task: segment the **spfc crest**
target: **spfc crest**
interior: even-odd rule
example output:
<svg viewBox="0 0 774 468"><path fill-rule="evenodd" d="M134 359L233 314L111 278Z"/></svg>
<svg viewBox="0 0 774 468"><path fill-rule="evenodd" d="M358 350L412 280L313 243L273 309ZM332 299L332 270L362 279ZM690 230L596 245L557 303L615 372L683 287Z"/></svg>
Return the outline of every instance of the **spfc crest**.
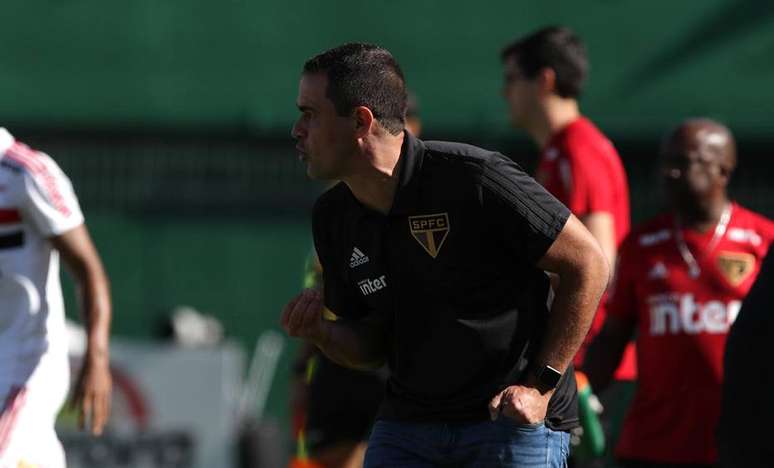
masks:
<svg viewBox="0 0 774 468"><path fill-rule="evenodd" d="M408 218L410 230L412 235L431 257L436 258L448 234L450 227L449 222L448 213L426 215L412 216Z"/></svg>
<svg viewBox="0 0 774 468"><path fill-rule="evenodd" d="M744 253L723 251L718 254L717 263L720 270L723 275L731 285L738 286L743 282L753 273L755 264L755 258L752 254Z"/></svg>

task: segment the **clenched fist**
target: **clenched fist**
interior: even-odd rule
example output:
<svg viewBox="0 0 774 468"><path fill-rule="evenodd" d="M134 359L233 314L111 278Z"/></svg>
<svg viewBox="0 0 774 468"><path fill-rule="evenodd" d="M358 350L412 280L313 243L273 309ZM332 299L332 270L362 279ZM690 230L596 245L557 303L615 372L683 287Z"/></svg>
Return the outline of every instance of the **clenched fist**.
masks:
<svg viewBox="0 0 774 468"><path fill-rule="evenodd" d="M290 336L306 339L316 344L322 342L325 336L325 326L323 318L323 302L321 293L317 290L313 289L306 289L288 303L283 310L281 318L281 325Z"/></svg>
<svg viewBox="0 0 774 468"><path fill-rule="evenodd" d="M549 400L552 393L541 394L539 390L533 387L518 385L508 387L493 397L489 405L490 416L493 421L501 415L514 419L519 423L526 424L533 424L545 419Z"/></svg>

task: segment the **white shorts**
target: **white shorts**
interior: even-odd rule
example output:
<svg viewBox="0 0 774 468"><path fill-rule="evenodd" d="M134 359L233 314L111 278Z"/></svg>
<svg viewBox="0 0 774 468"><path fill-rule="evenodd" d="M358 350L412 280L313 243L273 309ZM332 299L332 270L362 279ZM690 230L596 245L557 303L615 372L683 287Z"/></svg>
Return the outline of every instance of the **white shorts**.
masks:
<svg viewBox="0 0 774 468"><path fill-rule="evenodd" d="M56 435L54 428L56 417L66 398L69 385L69 367L66 354L59 353L53 354L48 353L43 356L28 380L23 384L0 389L2 409L0 416L0 468L62 468L66 466L64 450Z"/></svg>

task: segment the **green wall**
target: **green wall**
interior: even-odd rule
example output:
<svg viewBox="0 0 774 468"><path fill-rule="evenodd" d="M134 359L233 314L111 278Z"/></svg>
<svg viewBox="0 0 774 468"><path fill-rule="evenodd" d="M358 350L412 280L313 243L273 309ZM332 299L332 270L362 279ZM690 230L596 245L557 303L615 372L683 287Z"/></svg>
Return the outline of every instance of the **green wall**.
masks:
<svg viewBox="0 0 774 468"><path fill-rule="evenodd" d="M316 52L349 40L378 42L392 50L404 67L410 86L416 91L429 129L502 134L508 131L501 97L498 51L509 40L545 24L564 23L577 29L588 42L593 67L584 103L586 111L614 136L658 134L668 125L688 115L709 114L730 122L739 134L755 136L771 134L774 93L768 92L774 75L771 53L774 41L774 2L751 0L584 0L506 1L476 2L416 0L356 0L324 1L238 0L134 0L130 2L109 0L7 0L3 2L4 25L0 30L0 121L29 126L90 127L239 128L252 133L286 133L296 113L294 102L298 74L304 60Z"/></svg>

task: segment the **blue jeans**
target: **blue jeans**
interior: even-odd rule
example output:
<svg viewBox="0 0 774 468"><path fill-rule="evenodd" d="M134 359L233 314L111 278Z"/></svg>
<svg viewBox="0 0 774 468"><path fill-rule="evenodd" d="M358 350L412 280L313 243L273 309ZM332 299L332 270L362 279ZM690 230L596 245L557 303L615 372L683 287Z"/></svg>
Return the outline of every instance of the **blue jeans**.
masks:
<svg viewBox="0 0 774 468"><path fill-rule="evenodd" d="M562 468L567 467L567 458L569 454L569 433L553 431L541 423L530 425L521 425L502 415L498 420L469 423L418 423L378 420L373 428L365 458L364 468L477 467Z"/></svg>

